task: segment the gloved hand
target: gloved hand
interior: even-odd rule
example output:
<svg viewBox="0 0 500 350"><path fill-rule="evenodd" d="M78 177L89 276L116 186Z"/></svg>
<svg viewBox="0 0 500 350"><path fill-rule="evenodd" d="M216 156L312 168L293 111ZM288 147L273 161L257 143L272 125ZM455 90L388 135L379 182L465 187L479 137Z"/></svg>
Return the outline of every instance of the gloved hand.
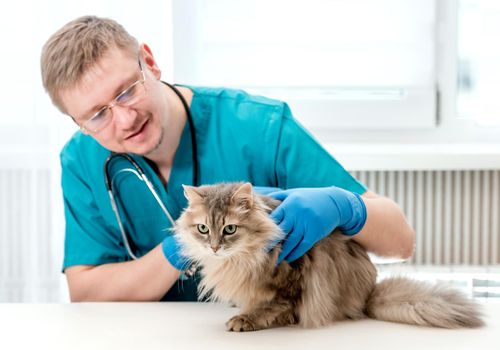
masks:
<svg viewBox="0 0 500 350"><path fill-rule="evenodd" d="M367 214L365 204L358 194L336 187L328 187L324 188L297 188L270 193L269 196L283 202L271 213L271 218L277 223L286 236L282 246L282 250L278 258L278 263L285 259L289 262L296 260L307 252L316 242L325 237L338 227L344 235L353 235L359 232L364 226Z"/></svg>
<svg viewBox="0 0 500 350"><path fill-rule="evenodd" d="M170 263L173 267L180 271L188 270L192 262L188 258L181 254L180 244L174 235L169 235L163 240L162 245L162 249L164 254L166 258Z"/></svg>

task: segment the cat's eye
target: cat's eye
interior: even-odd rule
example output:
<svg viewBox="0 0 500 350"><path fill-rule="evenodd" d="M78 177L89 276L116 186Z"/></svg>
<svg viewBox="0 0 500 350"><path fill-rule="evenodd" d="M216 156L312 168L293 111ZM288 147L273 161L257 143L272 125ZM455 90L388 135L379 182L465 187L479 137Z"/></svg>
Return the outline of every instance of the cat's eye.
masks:
<svg viewBox="0 0 500 350"><path fill-rule="evenodd" d="M209 230L209 229L206 225L202 224L198 224L197 226L198 230L201 234L208 234Z"/></svg>
<svg viewBox="0 0 500 350"><path fill-rule="evenodd" d="M229 235L234 234L236 232L237 226L233 224L229 224L231 225L226 225L223 230L224 232L224 234Z"/></svg>

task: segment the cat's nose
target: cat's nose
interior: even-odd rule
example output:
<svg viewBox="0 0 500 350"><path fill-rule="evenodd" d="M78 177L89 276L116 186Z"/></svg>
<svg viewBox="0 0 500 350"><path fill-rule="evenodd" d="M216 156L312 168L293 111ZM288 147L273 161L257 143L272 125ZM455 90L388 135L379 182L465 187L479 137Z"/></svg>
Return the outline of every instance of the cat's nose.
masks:
<svg viewBox="0 0 500 350"><path fill-rule="evenodd" d="M211 247L215 254L218 250L219 250L220 246L221 245L211 245Z"/></svg>

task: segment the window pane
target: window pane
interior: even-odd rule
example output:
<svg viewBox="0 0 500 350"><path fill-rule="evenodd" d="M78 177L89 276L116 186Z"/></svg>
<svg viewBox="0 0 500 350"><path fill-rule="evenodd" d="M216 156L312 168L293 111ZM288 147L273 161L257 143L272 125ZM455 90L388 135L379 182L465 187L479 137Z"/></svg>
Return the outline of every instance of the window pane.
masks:
<svg viewBox="0 0 500 350"><path fill-rule="evenodd" d="M384 129L431 128L435 126L436 95L435 50L436 6L435 0L247 0L174 0L174 74L177 82L185 84L235 87L288 101L296 115L306 126L313 128Z"/></svg>
<svg viewBox="0 0 500 350"><path fill-rule="evenodd" d="M187 5L182 0L173 3L192 8L177 16L194 16L188 40L192 41L190 47L196 52L182 52L182 43L177 47L177 76L187 83L215 85L250 86L377 86L421 86L434 84L434 42L435 6L433 0L376 0L357 0L341 1L311 0L307 1L287 0L258 0L244 1L222 0L196 0ZM182 19L178 25L186 25ZM181 69L189 63L189 68Z"/></svg>
<svg viewBox="0 0 500 350"><path fill-rule="evenodd" d="M498 96L500 85L500 72L498 68L500 60L500 47L498 40L500 33L500 2L492 0L460 0L458 10L458 44L459 70L457 107L459 116L472 119L481 125L500 125L500 100Z"/></svg>
<svg viewBox="0 0 500 350"><path fill-rule="evenodd" d="M39 81L39 75L35 75L39 62L39 52L34 52L35 36L30 24L36 22L36 15L31 11L26 11L26 5L21 2L12 2L9 6L9 10L5 10L0 13L0 39L4 48L1 59L2 65L2 84L0 84L0 100L2 104L2 113L0 116L0 127L26 125L31 125L35 123L33 102L35 98L35 84L33 84L33 80Z"/></svg>

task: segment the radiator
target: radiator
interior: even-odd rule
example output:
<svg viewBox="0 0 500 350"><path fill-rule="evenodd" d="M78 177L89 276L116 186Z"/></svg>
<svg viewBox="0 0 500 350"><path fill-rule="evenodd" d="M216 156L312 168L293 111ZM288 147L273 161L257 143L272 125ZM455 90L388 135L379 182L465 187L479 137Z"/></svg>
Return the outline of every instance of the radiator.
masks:
<svg viewBox="0 0 500 350"><path fill-rule="evenodd" d="M416 265L500 265L500 210L499 206L500 192L500 171L363 171L353 172L353 175L366 185L370 190L393 199L400 205L417 234L415 255L410 262Z"/></svg>
<svg viewBox="0 0 500 350"><path fill-rule="evenodd" d="M416 266L427 265L465 265L488 266L500 264L499 221L500 171L391 171L371 172L352 172L355 176L372 190L393 199L400 204L417 233L417 245L414 257L410 262ZM0 167L0 302L31 301L59 301L66 291L60 271L63 245L61 225L54 222L54 218L62 219L62 213L53 214L50 208L55 208L53 200L60 201L59 196L54 196L48 167L18 167L14 169Z"/></svg>
<svg viewBox="0 0 500 350"><path fill-rule="evenodd" d="M12 169L0 168L0 302L19 302L23 301L38 302L56 301L59 297L60 287L60 252L54 252L54 247L62 249L62 244L54 242L54 233L52 229L51 208L50 174L48 169L36 167L32 169L21 167Z"/></svg>

